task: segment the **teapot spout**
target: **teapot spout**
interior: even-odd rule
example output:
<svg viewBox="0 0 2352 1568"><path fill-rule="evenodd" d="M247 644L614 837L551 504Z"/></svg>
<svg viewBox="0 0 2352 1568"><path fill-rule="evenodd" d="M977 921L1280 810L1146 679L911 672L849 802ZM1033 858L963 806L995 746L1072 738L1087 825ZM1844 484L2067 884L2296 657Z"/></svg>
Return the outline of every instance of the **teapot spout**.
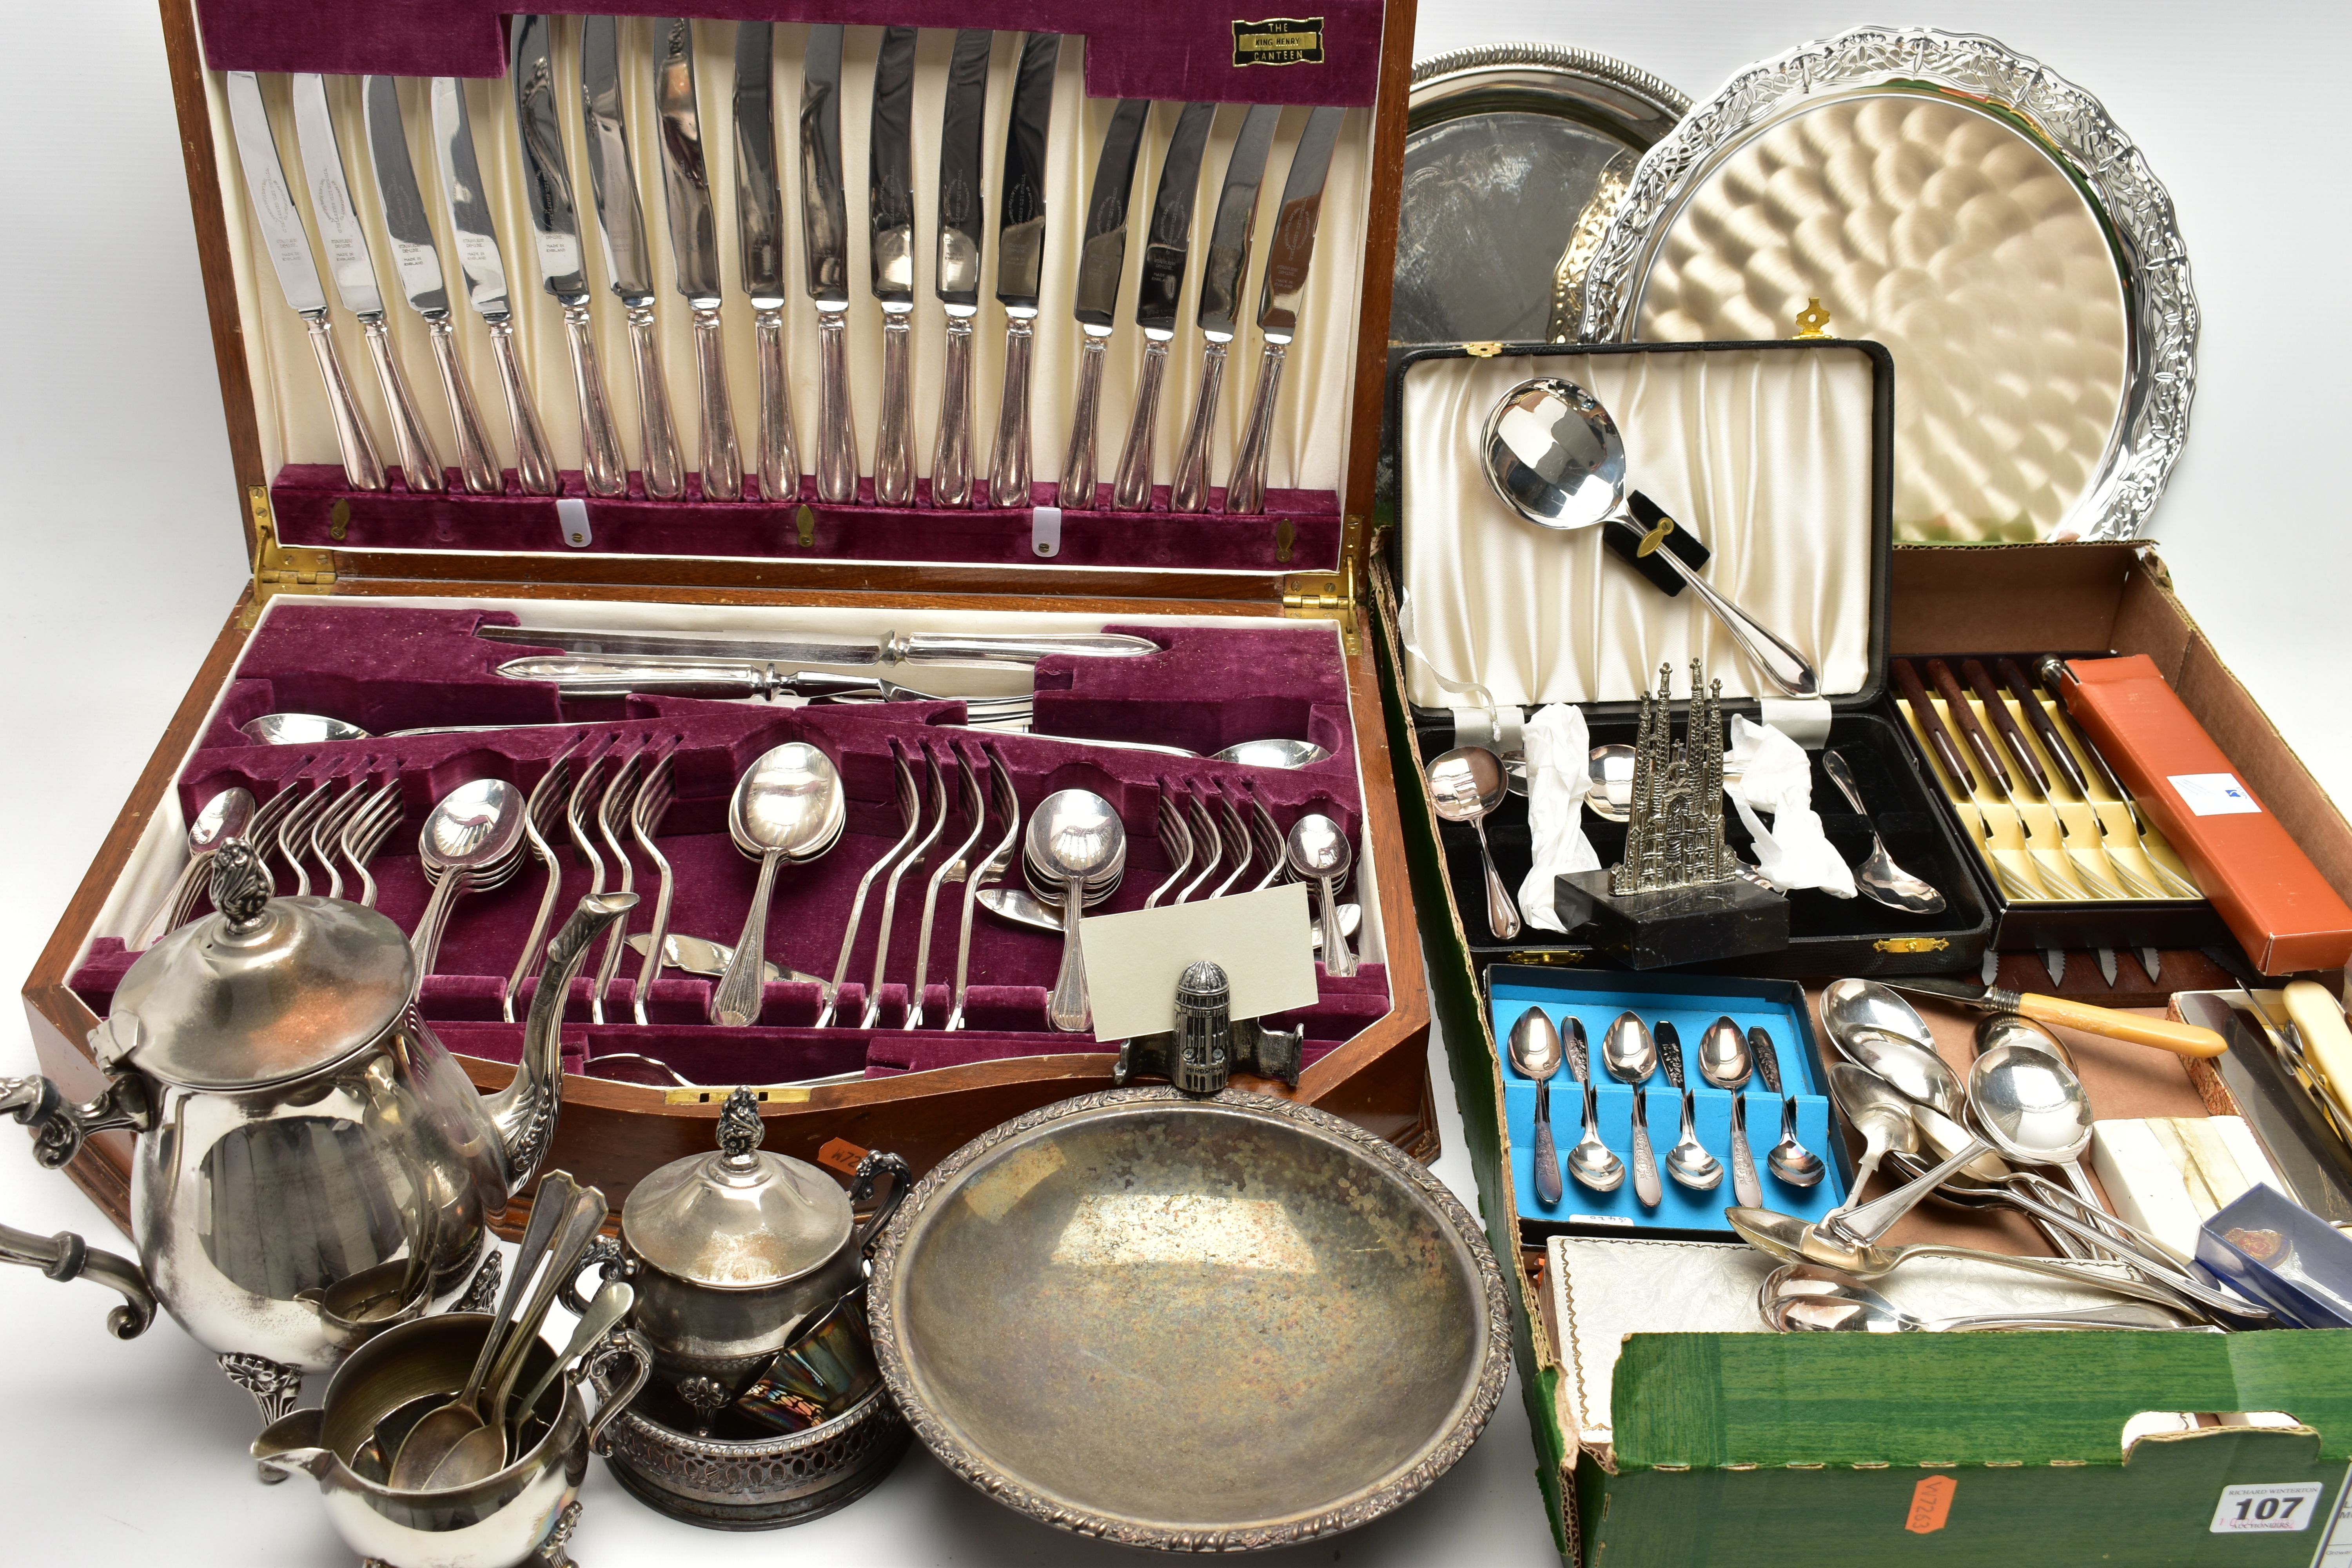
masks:
<svg viewBox="0 0 2352 1568"><path fill-rule="evenodd" d="M509 1192L520 1191L530 1183L551 1145L561 1107L561 1028L571 984L582 970L596 940L617 921L624 921L638 901L634 893L609 893L585 897L549 944L526 1022L520 1065L510 1086L483 1102L502 1147Z"/></svg>

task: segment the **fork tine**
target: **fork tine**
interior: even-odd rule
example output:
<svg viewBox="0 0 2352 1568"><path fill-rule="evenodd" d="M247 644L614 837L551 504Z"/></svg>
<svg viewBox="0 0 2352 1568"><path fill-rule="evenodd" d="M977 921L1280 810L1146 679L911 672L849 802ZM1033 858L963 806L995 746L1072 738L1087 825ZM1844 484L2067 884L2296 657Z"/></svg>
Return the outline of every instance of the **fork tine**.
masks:
<svg viewBox="0 0 2352 1568"><path fill-rule="evenodd" d="M1259 848L1267 858L1267 869L1250 890L1265 890L1286 873L1286 839L1253 784L1244 783L1243 788L1254 809L1253 826Z"/></svg>
<svg viewBox="0 0 2352 1568"><path fill-rule="evenodd" d="M343 831L343 852L360 879L362 907L373 908L378 891L369 863L404 816L398 773L393 770L377 788L372 800Z"/></svg>
<svg viewBox="0 0 2352 1568"><path fill-rule="evenodd" d="M628 754L614 772L597 803L597 832L614 858L618 889L624 892L634 892L635 868L621 839L616 813L624 821L638 783L640 766L647 760L650 736ZM628 921L625 916L612 925L594 973L591 994L592 1021L604 1024L604 999L620 964Z"/></svg>
<svg viewBox="0 0 2352 1568"><path fill-rule="evenodd" d="M1211 897L1223 897L1248 870L1254 859L1255 842L1240 813L1221 784L1215 784L1216 799L1223 815L1222 826L1227 847L1237 858L1234 868L1219 884Z"/></svg>
<svg viewBox="0 0 2352 1568"><path fill-rule="evenodd" d="M1192 834L1196 853L1202 856L1201 869L1171 902L1182 903L1196 896L1215 874L1222 863L1224 848L1222 834L1198 785L1192 781L1186 782L1192 819Z"/></svg>
<svg viewBox="0 0 2352 1568"><path fill-rule="evenodd" d="M919 866L943 831L949 815L944 774L927 738L917 742L927 763L930 805L937 816L930 828L892 869L885 885L872 985L859 1026L870 1029L877 1026L881 991L887 977L887 966L895 921L896 900L906 872ZM917 821L922 820L919 807Z"/></svg>
<svg viewBox="0 0 2352 1568"><path fill-rule="evenodd" d="M659 828L673 798L675 750L683 739L675 735L654 766L638 794L632 814L632 835L658 871L658 886L646 952L635 981L633 1011L636 1023L647 1024L646 1005L651 987L661 968L674 888L672 867L656 843Z"/></svg>
<svg viewBox="0 0 2352 1568"><path fill-rule="evenodd" d="M567 814L572 795L572 769L585 735L577 732L549 759L548 766L526 800L525 836L532 854L539 859L545 880L539 909L505 985L501 1000L502 1017L514 1022L516 994L541 950L560 897L562 879L560 856L552 841L559 817Z"/></svg>
<svg viewBox="0 0 2352 1568"><path fill-rule="evenodd" d="M1159 781L1158 827L1160 843L1172 867L1167 878L1147 898L1142 908L1152 909L1184 879L1192 865L1194 850L1191 833L1184 822L1182 811L1175 789L1163 775Z"/></svg>
<svg viewBox="0 0 2352 1568"><path fill-rule="evenodd" d="M968 876L962 907L951 1007L943 1027L950 1031L963 1028L971 932L980 892L1002 875L1013 852L1020 833L1021 818L1018 792L997 748L982 745L990 763L994 809L1005 817L1005 830L986 858Z"/></svg>
<svg viewBox="0 0 2352 1568"><path fill-rule="evenodd" d="M827 985L814 1027L825 1027L832 1023L840 989L845 983L870 889L912 845L919 832L920 821L919 800L910 759L895 735L887 742L897 769L897 798L904 826L901 837L863 874L855 892L835 970Z"/></svg>

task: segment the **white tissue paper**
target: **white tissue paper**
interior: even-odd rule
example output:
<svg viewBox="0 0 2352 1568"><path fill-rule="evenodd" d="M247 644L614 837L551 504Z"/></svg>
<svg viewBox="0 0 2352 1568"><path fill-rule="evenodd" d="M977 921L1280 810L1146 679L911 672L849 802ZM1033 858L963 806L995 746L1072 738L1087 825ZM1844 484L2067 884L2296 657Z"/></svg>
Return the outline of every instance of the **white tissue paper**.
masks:
<svg viewBox="0 0 2352 1568"><path fill-rule="evenodd" d="M1783 891L1812 887L1843 899L1857 895L1852 869L1825 837L1821 820L1811 805L1811 763L1803 749L1779 730L1733 715L1733 743L1727 755L1726 776L1737 773L1738 783L1727 783L1726 792L1753 837L1759 872ZM1772 826L1767 830L1758 812L1772 815Z"/></svg>
<svg viewBox="0 0 2352 1568"><path fill-rule="evenodd" d="M1589 732L1583 711L1573 704L1554 704L1541 709L1525 721L1522 731L1528 794L1533 868L1519 888L1518 900L1524 922L1530 927L1565 933L1554 907L1556 880L1561 874L1600 868L1599 857L1582 829L1582 811L1589 781Z"/></svg>

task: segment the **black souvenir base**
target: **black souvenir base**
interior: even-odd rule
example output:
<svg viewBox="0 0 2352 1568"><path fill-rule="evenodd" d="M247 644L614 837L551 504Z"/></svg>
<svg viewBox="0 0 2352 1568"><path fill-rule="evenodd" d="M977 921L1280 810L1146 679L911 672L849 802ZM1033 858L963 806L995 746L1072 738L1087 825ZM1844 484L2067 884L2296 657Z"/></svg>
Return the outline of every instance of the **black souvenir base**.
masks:
<svg viewBox="0 0 2352 1568"><path fill-rule="evenodd" d="M1790 941L1790 906L1786 896L1741 876L1717 882L1619 894L1612 890L1610 872L1598 870L1566 874L1558 879L1555 909L1572 939L1597 948L1630 969L1639 970L1715 962L1786 948Z"/></svg>

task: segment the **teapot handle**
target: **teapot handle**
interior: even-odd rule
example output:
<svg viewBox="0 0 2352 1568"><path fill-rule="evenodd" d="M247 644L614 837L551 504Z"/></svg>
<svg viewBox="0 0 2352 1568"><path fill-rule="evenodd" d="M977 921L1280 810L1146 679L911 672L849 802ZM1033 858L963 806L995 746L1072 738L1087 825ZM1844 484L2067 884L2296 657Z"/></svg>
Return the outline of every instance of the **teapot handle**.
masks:
<svg viewBox="0 0 2352 1568"><path fill-rule="evenodd" d="M570 1375L574 1383L590 1382L598 1394L598 1408L585 1431L590 1451L602 1455L608 1451L603 1436L606 1428L632 1402L653 1373L654 1359L650 1344L637 1329L626 1328L618 1330L590 1351ZM616 1379L611 1373L613 1363L626 1360L630 1370Z"/></svg>
<svg viewBox="0 0 2352 1568"><path fill-rule="evenodd" d="M142 1133L153 1126L152 1105L142 1079L131 1076L117 1077L95 1098L79 1107L67 1101L53 1081L37 1075L20 1079L0 1079L0 1113L11 1114L32 1131L36 1161L47 1169L58 1169L71 1162L92 1133L120 1130Z"/></svg>
<svg viewBox="0 0 2352 1568"><path fill-rule="evenodd" d="M892 1152L876 1152L867 1153L861 1162L849 1192L853 1208L873 1200L877 1177L887 1173L893 1177L890 1190L865 1225L853 1235L853 1250L861 1256L866 1254L908 1196L913 1184L910 1169L903 1158Z"/></svg>
<svg viewBox="0 0 2352 1568"><path fill-rule="evenodd" d="M116 1338L127 1341L140 1336L152 1321L158 1304L139 1265L111 1253L89 1247L79 1235L65 1231L48 1238L0 1225L0 1262L38 1268L50 1279L62 1282L83 1277L121 1292L125 1301L110 1310L107 1325Z"/></svg>

